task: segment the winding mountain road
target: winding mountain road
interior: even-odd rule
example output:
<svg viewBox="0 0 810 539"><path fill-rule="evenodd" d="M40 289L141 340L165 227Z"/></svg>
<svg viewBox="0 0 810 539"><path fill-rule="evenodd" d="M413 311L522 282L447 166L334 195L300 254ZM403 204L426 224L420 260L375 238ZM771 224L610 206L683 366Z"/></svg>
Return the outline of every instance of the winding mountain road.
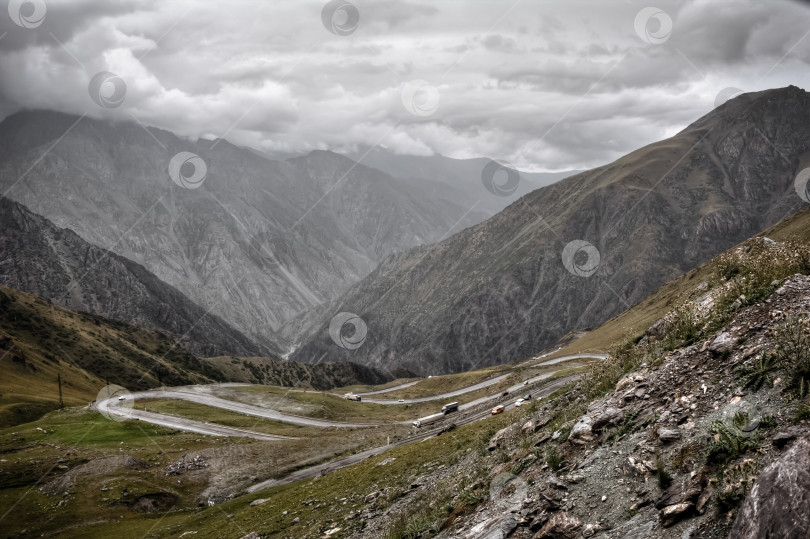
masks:
<svg viewBox="0 0 810 539"><path fill-rule="evenodd" d="M241 429L160 414L139 410L132 407L125 401L119 401L117 397L97 401L94 406L97 411L114 420L141 420L148 423L182 431L214 436L222 436L245 437L263 441L269 441L290 440L295 438L284 436L267 434Z"/></svg>
<svg viewBox="0 0 810 539"><path fill-rule="evenodd" d="M377 427L379 423L355 423L324 420L294 415L218 397L199 391L199 386L187 386L168 389L151 390L133 393L123 401L113 398L100 400L95 405L96 410L114 419L134 419L179 430L217 436L240 436L265 441L275 441L292 439L285 436L267 434L135 409L134 402L140 399L177 399L297 426L351 428ZM403 400L364 399L363 403L374 403L387 405L417 403L448 399L495 385L508 377L510 372L476 384L442 394ZM603 359L607 356L599 354L574 354L539 362L536 366L552 365L575 359ZM557 372L549 372L512 386L506 390L510 394L526 388L529 393L530 386L554 376ZM504 396L501 391L459 406L459 410L467 410ZM369 395L388 392L413 386L420 381L415 381L376 392L365 393ZM216 384L216 387L245 387L253 384L234 383ZM443 414L434 414L420 420L433 420L441 418ZM518 365L523 366L536 362L536 358ZM555 381L551 386L556 386L559 381ZM410 423L408 420L395 423ZM487 410L481 417L488 415Z"/></svg>

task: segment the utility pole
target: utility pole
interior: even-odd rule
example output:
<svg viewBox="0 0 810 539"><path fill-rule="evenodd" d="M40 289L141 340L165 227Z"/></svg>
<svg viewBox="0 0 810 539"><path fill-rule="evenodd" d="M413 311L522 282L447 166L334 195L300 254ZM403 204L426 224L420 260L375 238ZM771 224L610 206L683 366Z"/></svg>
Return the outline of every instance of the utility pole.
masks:
<svg viewBox="0 0 810 539"><path fill-rule="evenodd" d="M59 408L64 408L62 393L61 380L61 373L58 373L58 383L59 403Z"/></svg>

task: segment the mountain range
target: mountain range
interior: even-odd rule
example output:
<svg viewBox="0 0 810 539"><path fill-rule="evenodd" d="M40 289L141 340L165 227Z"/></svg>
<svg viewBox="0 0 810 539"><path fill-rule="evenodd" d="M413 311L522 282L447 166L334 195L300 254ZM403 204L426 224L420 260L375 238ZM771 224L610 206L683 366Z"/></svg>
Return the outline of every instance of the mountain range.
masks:
<svg viewBox="0 0 810 539"><path fill-rule="evenodd" d="M297 313L335 298L375 268L385 258L418 245L436 242L493 214L467 204L459 189L439 181L399 179L332 152L320 151L283 161L271 160L250 149L236 147L223 139L190 141L163 130L142 126L134 122L117 122L46 111L22 111L0 122L0 192L61 227L72 230L86 241L138 263L204 309L215 314L263 348L277 351L275 330ZM187 163L173 172L193 175L198 164L201 172L198 188L187 189L171 180L169 167L179 153ZM187 161L191 153L200 161Z"/></svg>
<svg viewBox="0 0 810 539"><path fill-rule="evenodd" d="M298 316L281 331L289 341L300 343L290 358L305 363L337 358L385 368L404 367L421 374L455 372L516 360L547 347L571 331L596 326L632 306L666 282L775 223L806 204L794 188L794 178L810 159L810 95L795 87L745 94L725 103L672 137L635 151L607 165L578 174L527 194L492 218L440 242L390 256L338 300ZM330 320L343 311L364 321L361 346L337 347L329 330ZM350 342L354 324L344 324L342 329Z"/></svg>

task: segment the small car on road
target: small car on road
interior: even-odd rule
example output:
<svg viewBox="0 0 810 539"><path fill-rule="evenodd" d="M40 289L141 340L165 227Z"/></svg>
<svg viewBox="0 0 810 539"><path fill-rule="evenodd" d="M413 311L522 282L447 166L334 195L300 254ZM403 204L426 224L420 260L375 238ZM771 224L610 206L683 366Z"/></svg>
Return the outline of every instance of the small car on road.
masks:
<svg viewBox="0 0 810 539"><path fill-rule="evenodd" d="M515 402L515 406L518 407L522 406L525 402L526 401L522 398L520 398Z"/></svg>
<svg viewBox="0 0 810 539"><path fill-rule="evenodd" d="M500 414L505 410L505 406L503 405L499 405L492 409L491 414L494 415Z"/></svg>

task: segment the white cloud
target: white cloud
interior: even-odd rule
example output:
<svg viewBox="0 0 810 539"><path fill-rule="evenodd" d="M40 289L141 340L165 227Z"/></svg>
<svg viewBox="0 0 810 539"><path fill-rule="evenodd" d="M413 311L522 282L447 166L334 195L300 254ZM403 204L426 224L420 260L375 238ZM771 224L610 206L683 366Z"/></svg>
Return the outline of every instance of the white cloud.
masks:
<svg viewBox="0 0 810 539"><path fill-rule="evenodd" d="M729 85L753 91L787 84L805 85L810 58L810 36L805 40L810 13L802 4L783 0L764 4L749 0L722 2L696 0L665 7L674 21L671 37L662 45L645 44L634 32L633 20L642 3L621 1L523 2L517 4L488 1L407 2L355 0L361 16L359 30L347 37L334 36L321 25L321 2L242 0L228 3L192 0L104 2L49 0L45 24L35 30L20 29L0 13L0 82L0 115L24 108L51 108L65 112L137 119L188 136L225 136L233 142L286 153L381 143L400 153L426 154L434 151L456 157L491 156L534 171L593 167L681 129L711 109L716 93ZM127 97L121 108L100 110L87 96L87 82L99 70L113 71L127 82ZM439 87L440 107L428 118L409 116L399 99L403 82L423 78Z"/></svg>

